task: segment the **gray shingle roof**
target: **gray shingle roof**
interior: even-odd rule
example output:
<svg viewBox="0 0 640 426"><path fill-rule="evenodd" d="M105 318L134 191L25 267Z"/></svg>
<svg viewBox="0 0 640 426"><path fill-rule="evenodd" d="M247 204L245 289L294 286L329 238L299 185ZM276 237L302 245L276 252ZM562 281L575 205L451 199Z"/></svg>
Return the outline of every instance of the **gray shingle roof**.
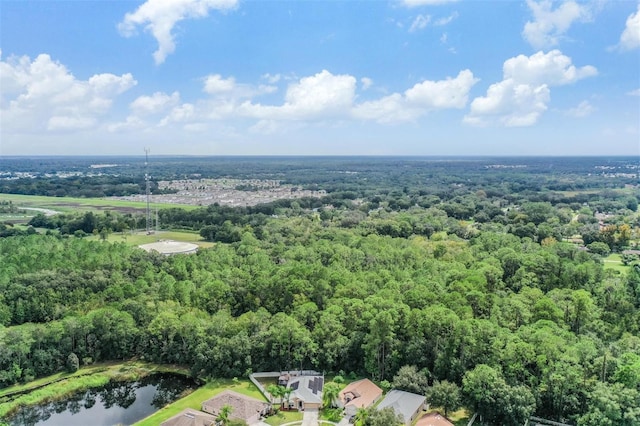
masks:
<svg viewBox="0 0 640 426"><path fill-rule="evenodd" d="M324 382L324 378L321 376L298 376L291 379L287 386L294 390L291 395L292 398L297 398L307 403L322 403L322 391Z"/></svg>
<svg viewBox="0 0 640 426"><path fill-rule="evenodd" d="M402 415L405 422L408 422L413 414L420 409L426 400L425 396L420 395L404 391L396 390L391 390L379 404L376 409L380 410L387 407L391 407L398 414Z"/></svg>

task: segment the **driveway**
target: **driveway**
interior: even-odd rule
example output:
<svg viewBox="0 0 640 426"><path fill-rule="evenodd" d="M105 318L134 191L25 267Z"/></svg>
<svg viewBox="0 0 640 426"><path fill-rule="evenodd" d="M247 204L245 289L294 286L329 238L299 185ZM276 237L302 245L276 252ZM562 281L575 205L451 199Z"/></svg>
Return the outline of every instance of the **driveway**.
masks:
<svg viewBox="0 0 640 426"><path fill-rule="evenodd" d="M302 426L317 426L319 425L318 420L318 410L316 409L308 409L304 411L303 417Z"/></svg>

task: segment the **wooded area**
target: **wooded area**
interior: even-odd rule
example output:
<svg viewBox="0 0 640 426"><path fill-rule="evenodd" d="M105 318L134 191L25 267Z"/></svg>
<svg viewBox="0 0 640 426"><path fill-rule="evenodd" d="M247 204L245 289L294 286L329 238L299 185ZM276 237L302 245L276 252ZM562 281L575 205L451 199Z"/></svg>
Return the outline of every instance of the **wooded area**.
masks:
<svg viewBox="0 0 640 426"><path fill-rule="evenodd" d="M487 424L521 424L531 415L583 425L640 425L640 269L636 255L627 253L625 274L605 267L602 257L636 246L640 221L637 211L639 190L632 176L593 176L593 165L604 160L566 161L567 168L551 172L536 160L525 171L474 164L465 177L463 166L446 168L441 164L389 175L391 183L376 185L383 177L365 163L356 175L332 184L319 173L317 186L330 192L324 199L286 200L256 207L234 208L215 205L194 210L169 209L158 212L164 227L196 230L217 245L193 255L166 257L120 243L107 243L81 237L105 229L113 233L139 227L145 218L116 213L84 213L34 217L32 226L50 229L47 233L0 238L0 387L26 381L63 369L72 352L81 364L136 357L155 362L188 365L196 377L242 377L254 371L307 368L343 375L366 375L381 383L395 382L410 365L409 383L427 383L421 390L441 402L458 393L462 399L448 404L452 410L461 404L481 414ZM342 167L338 162L324 171ZM397 170L397 162L384 170Z"/></svg>

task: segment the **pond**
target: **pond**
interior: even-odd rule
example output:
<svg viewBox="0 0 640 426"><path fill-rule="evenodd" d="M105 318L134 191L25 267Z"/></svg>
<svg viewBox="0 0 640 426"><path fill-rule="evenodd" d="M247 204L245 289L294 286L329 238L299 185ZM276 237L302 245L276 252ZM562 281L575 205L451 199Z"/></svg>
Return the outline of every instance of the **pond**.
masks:
<svg viewBox="0 0 640 426"><path fill-rule="evenodd" d="M95 426L130 425L148 416L167 404L176 400L184 391L199 387L194 381L183 376L170 374L156 374L134 382L112 382L104 387L87 390L70 396L62 400L37 406L23 408L13 417L5 421L12 426L30 426L34 425L53 426L84 426L88 425Z"/></svg>

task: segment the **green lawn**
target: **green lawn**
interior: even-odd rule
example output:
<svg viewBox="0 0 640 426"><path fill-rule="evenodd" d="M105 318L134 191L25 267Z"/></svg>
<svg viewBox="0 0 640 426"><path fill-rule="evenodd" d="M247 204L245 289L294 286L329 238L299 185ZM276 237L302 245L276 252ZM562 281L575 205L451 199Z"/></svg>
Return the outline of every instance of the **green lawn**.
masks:
<svg viewBox="0 0 640 426"><path fill-rule="evenodd" d="M295 411L281 411L275 415L267 417L264 421L266 423L273 426L278 426L282 424L297 421L302 421L303 416L303 412Z"/></svg>
<svg viewBox="0 0 640 426"><path fill-rule="evenodd" d="M0 193L0 200L11 201L17 208L26 207L31 207L44 208L64 212L113 210L120 211L138 211L142 212L146 210L146 203L142 202L126 201L107 198L86 198L38 196ZM152 208L173 208L177 207L190 210L198 208L198 206L161 203L153 203Z"/></svg>
<svg viewBox="0 0 640 426"><path fill-rule="evenodd" d="M117 233L113 233L108 235L107 241L112 242L124 242L129 245L139 246L138 245L156 242L160 240L171 240L194 243L203 248L213 247L214 243L204 241L198 232L182 231L157 231L159 232L147 236L146 232L137 232L133 234L129 232ZM88 236L89 239L99 240L100 236Z"/></svg>
<svg viewBox="0 0 640 426"><path fill-rule="evenodd" d="M230 379L216 379L208 383L181 399L159 410L150 416L136 423L137 426L156 426L167 419L177 414L187 408L200 410L202 402L210 398L227 389L259 399L264 401L264 398L257 388L248 380L240 380L236 382ZM277 425L281 423L273 423Z"/></svg>
<svg viewBox="0 0 640 426"><path fill-rule="evenodd" d="M622 274L627 274L628 270L628 266L625 266L622 262L621 257L618 253L613 253L603 259L604 263L604 269L607 270L607 269L617 271Z"/></svg>

